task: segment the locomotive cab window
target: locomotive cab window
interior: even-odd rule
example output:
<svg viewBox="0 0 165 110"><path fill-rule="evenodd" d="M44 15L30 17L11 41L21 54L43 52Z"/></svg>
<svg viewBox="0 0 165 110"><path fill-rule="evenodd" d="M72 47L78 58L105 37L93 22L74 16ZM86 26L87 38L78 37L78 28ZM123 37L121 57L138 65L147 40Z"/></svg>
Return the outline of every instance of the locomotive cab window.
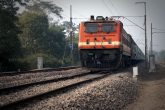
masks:
<svg viewBox="0 0 165 110"><path fill-rule="evenodd" d="M98 24L96 23L89 23L85 24L85 32L90 33L94 33L98 32Z"/></svg>
<svg viewBox="0 0 165 110"><path fill-rule="evenodd" d="M109 33L114 31L114 25L113 24L103 23L102 26L102 32Z"/></svg>

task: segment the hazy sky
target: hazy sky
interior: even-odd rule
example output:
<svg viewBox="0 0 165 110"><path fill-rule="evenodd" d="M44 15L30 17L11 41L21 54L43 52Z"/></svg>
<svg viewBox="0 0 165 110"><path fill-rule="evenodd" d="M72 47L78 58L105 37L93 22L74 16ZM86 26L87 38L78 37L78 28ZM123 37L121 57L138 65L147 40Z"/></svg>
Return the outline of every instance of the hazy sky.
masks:
<svg viewBox="0 0 165 110"><path fill-rule="evenodd" d="M120 16L118 15L127 16L144 16L144 4L135 4L135 2L144 1L148 2L147 3L147 30L148 46L148 50L150 46L151 26L150 28L151 21L153 24L153 28L162 29L160 30L153 30L153 32L165 32L165 5L165 0L53 0L54 3L59 6L63 8L63 12L62 14L64 18L64 20L68 20L69 22L70 12L70 5L72 5L72 11L73 18L77 18L78 19L73 19L73 22L77 24L82 21L88 20L86 19L90 17L90 15L98 16L102 15L103 16ZM144 53L144 45L145 41L144 34L144 30L140 29L139 27L135 26L130 22L126 19L120 18L119 20L123 22L125 30L127 31L127 33L131 34L133 38L135 41L143 51ZM165 33L157 33L153 34L153 49L157 51L163 50L164 49L165 51ZM127 18L134 22L140 26L144 28L144 17L129 17ZM82 18L84 19L79 19Z"/></svg>

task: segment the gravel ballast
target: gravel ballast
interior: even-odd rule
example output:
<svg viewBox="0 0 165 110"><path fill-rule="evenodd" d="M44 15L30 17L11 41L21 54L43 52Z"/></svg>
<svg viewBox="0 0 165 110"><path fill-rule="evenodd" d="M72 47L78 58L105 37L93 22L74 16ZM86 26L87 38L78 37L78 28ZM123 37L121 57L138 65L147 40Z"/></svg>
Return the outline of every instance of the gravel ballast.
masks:
<svg viewBox="0 0 165 110"><path fill-rule="evenodd" d="M99 74L97 75L88 75L80 77L74 78L75 79L70 79L63 81L55 82L42 85L36 85L22 90L15 92L0 96L0 107L6 104L15 102L16 101L24 99L35 96L36 95L42 94L47 92L55 90L60 88L65 87L69 85L70 85L80 82L90 79L97 78L95 77L100 77L104 74Z"/></svg>
<svg viewBox="0 0 165 110"><path fill-rule="evenodd" d="M137 83L133 81L130 74L128 73L121 73L117 74L111 75L105 78L98 81L93 82L89 84L84 85L66 93L59 95L56 96L56 95L46 99L39 101L34 101L30 104L23 108L20 107L19 109L30 110L56 110L103 110L119 110L121 109L128 104L132 102L135 98L137 94L138 88Z"/></svg>
<svg viewBox="0 0 165 110"><path fill-rule="evenodd" d="M62 71L57 71L45 72L33 73L35 74L31 73L21 74L20 75L12 76L8 76L0 77L0 89L3 88L15 86L26 84L33 83L41 81L49 80L54 79L65 77L72 76L85 73L90 71L84 69L78 68L80 69L74 69Z"/></svg>

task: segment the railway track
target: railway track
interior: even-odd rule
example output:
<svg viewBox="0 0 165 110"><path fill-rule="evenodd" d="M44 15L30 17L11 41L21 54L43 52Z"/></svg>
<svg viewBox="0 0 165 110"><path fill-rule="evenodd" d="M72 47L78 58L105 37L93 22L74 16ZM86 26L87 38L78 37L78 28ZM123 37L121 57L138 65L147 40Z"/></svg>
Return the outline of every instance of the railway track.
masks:
<svg viewBox="0 0 165 110"><path fill-rule="evenodd" d="M28 86L26 87L35 85L40 84L49 83L63 80L76 77L81 76L88 73L86 72L88 71L82 71L78 73L70 73L67 71L62 71L66 73L61 74L63 73L60 73L60 76L58 73L49 75L50 76L45 76L45 75L40 78L41 77L37 77L35 78L29 79L29 77L25 78L27 77L22 77L21 79L17 79L13 80L8 79L8 81L2 83L1 81L0 88L0 92L2 93L3 91L7 91L11 89L13 90L14 89L21 88L26 86ZM1 76L0 78L1 80ZM26 80L28 81L25 81Z"/></svg>
<svg viewBox="0 0 165 110"><path fill-rule="evenodd" d="M54 79L43 81L33 83L25 84L24 84L17 86L2 88L0 90L1 95L0 96L0 109L5 109L3 110L17 108L18 106L28 102L30 103L32 100L36 100L41 98L44 97L48 97L52 94L59 94L67 91L77 87L78 86L103 78L109 75L110 74L105 74L108 72L94 72L96 73L90 72L86 72L88 73L84 73L76 75L65 77Z"/></svg>
<svg viewBox="0 0 165 110"><path fill-rule="evenodd" d="M81 68L80 66L69 66L67 67L53 68L49 68L37 69L26 71L18 71L4 72L0 72L0 77L5 76L13 76L23 74L29 73L27 74L31 73L44 72L56 71L60 71L72 69Z"/></svg>
<svg viewBox="0 0 165 110"><path fill-rule="evenodd" d="M12 76L0 76L0 90L7 88L12 88L12 86L19 86L27 84L27 85L31 83L35 83L43 81L48 81L53 80L58 78L67 77L84 73L85 73L89 70L85 70L81 68L76 68L74 69L70 69L58 71L41 72L33 73L20 74Z"/></svg>

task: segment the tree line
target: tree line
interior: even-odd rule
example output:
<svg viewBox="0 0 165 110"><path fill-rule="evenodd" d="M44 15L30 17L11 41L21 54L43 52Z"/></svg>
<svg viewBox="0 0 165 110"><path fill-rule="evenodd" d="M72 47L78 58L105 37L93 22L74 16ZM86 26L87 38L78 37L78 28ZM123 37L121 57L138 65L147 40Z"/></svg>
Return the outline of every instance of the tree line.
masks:
<svg viewBox="0 0 165 110"><path fill-rule="evenodd" d="M24 70L35 69L37 64L37 57L43 57L44 61L44 67L53 67L66 66L71 64L70 55L69 38L66 38L66 33L65 31L68 24L70 23L66 21L64 23L60 23L57 21L51 21L49 15L54 14L58 20L62 18L61 14L62 8L50 2L40 1L41 0L36 1L30 0L1 0L0 3L0 59L0 71L13 71L19 69ZM74 53L75 59L76 64L78 62L77 39L77 34L74 40L75 49ZM19 14L19 9L25 10Z"/></svg>

